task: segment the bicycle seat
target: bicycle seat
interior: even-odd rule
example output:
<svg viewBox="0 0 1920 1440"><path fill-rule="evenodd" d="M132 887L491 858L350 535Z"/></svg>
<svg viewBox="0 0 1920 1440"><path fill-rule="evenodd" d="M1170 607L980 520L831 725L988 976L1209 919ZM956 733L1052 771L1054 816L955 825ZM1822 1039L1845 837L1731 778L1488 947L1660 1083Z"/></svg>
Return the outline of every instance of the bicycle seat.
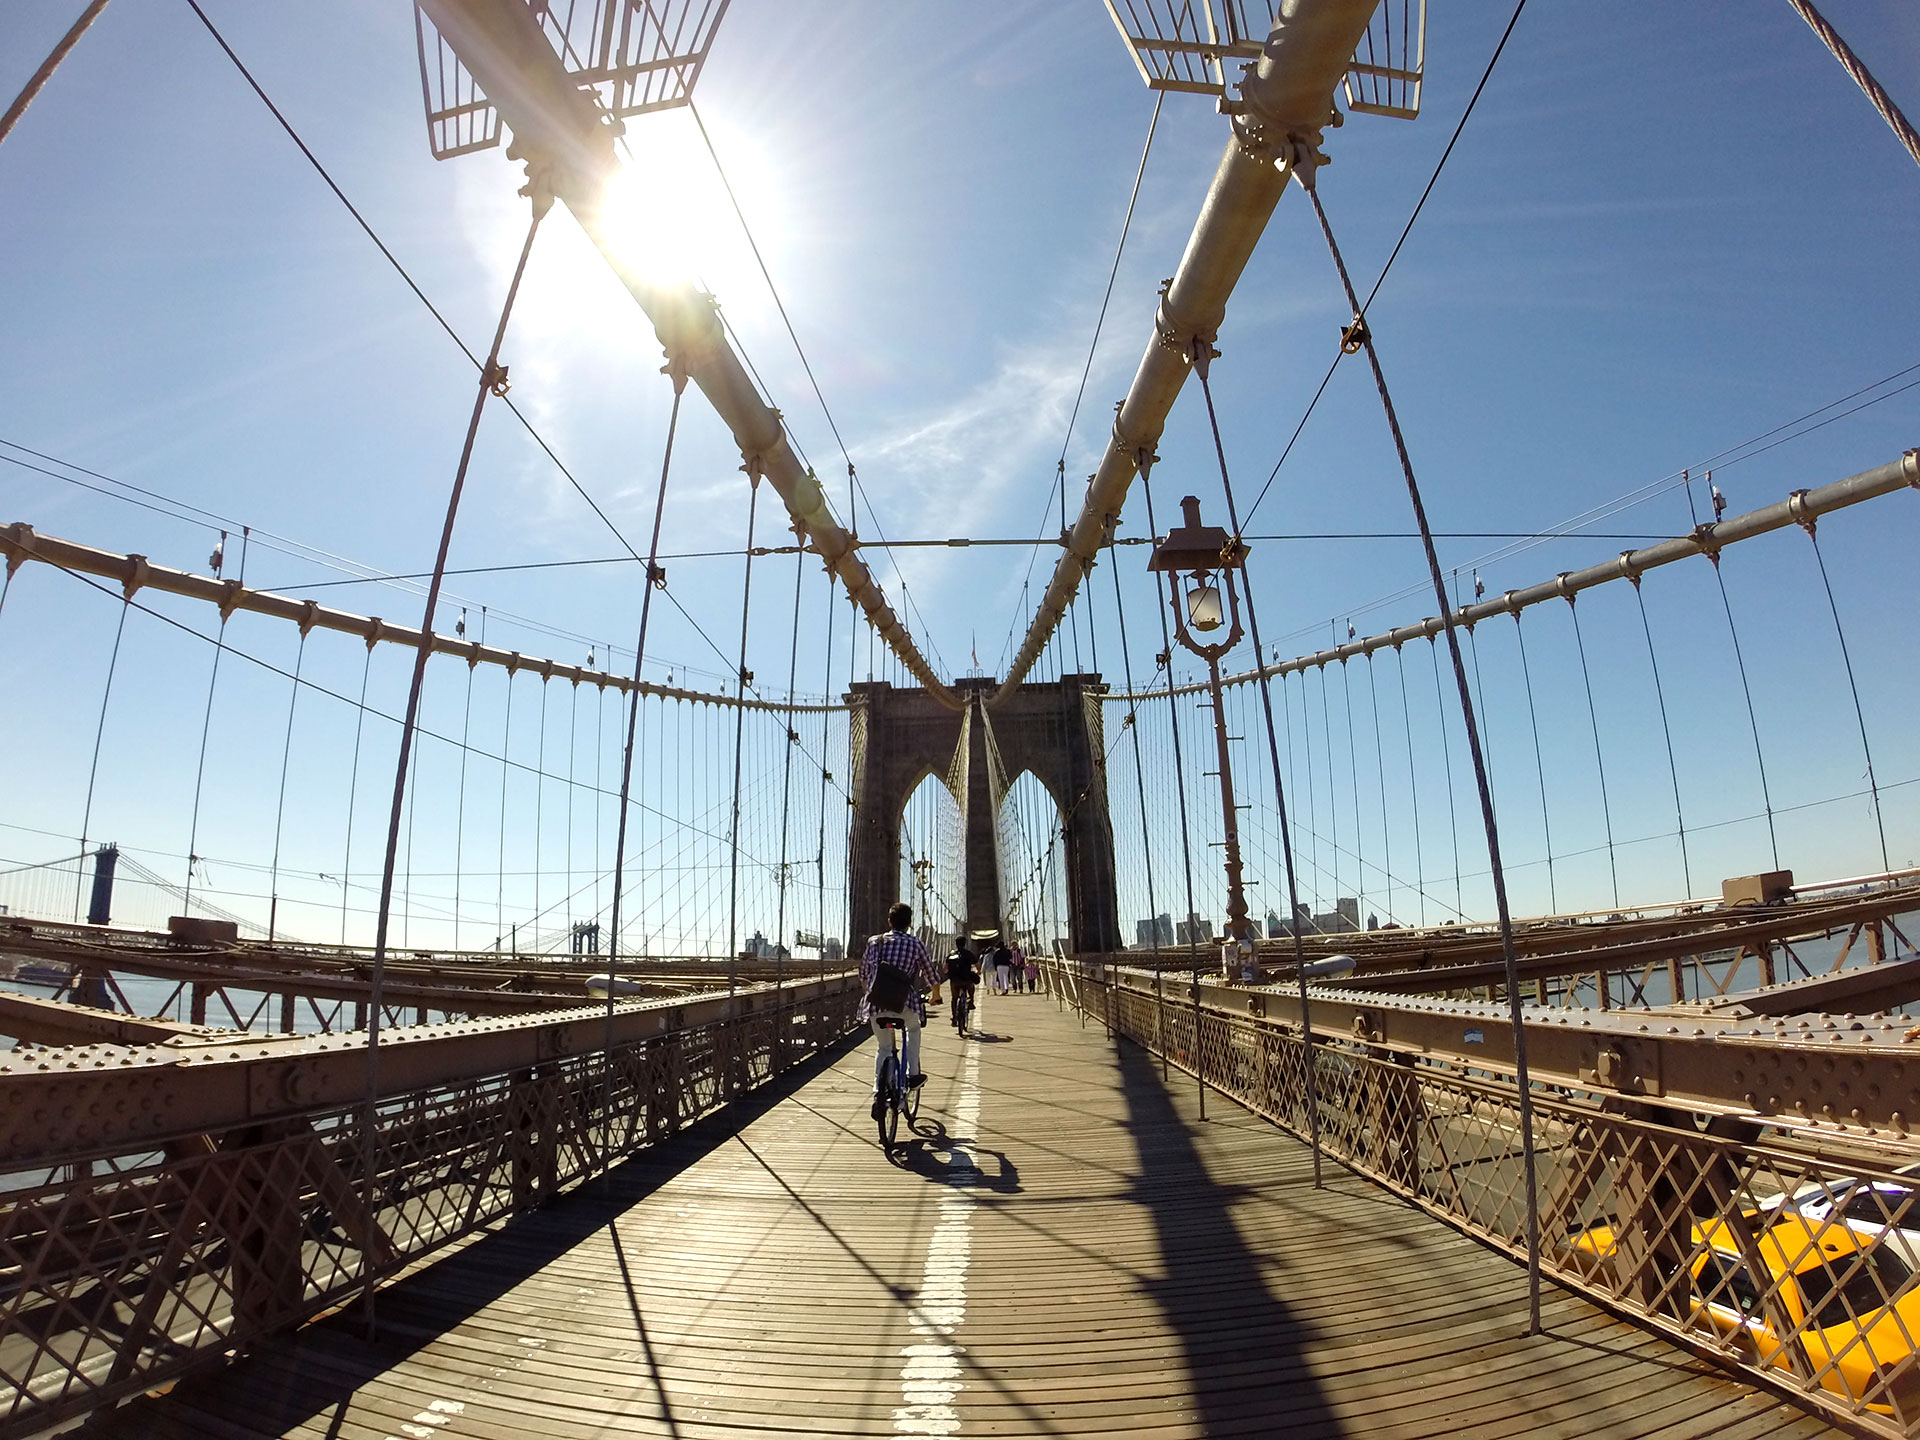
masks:
<svg viewBox="0 0 1920 1440"><path fill-rule="evenodd" d="M882 1028L891 1029L905 1029L905 1018L903 1014L898 1012L875 1012L872 1018L876 1024Z"/></svg>

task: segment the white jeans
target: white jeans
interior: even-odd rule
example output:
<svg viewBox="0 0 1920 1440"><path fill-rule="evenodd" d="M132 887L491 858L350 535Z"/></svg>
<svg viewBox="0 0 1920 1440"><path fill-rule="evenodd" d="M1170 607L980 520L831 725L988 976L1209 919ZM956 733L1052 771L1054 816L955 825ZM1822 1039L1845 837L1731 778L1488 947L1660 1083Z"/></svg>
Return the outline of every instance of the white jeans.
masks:
<svg viewBox="0 0 1920 1440"><path fill-rule="evenodd" d="M919 1057L922 1024L916 1012L909 1010L889 1018L899 1018L904 1023L901 1031L904 1071L906 1076L920 1074ZM870 1027L879 1039L876 1049L875 1072L875 1093L878 1093L880 1071L886 1057L893 1052L893 1047L877 1017L870 1021Z"/></svg>

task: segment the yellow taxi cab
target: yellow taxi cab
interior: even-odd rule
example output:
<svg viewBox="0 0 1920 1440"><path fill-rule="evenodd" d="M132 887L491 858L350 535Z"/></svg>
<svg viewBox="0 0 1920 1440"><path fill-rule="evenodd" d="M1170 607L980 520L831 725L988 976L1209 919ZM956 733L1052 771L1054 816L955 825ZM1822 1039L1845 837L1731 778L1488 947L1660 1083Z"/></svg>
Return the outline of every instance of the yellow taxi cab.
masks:
<svg viewBox="0 0 1920 1440"><path fill-rule="evenodd" d="M1909 1422L1920 1414L1920 1288L1908 1287L1913 1272L1900 1254L1838 1223L1811 1222L1788 1214L1774 1219L1756 1215L1754 1247L1767 1275L1758 1278L1741 1256L1735 1234L1723 1219L1691 1224L1691 1313L1711 1324L1750 1363L1794 1372L1796 1341L1805 1357L1805 1370L1824 1389L1878 1414L1896 1414ZM1572 1267L1590 1274L1614 1269L1619 1247L1612 1227L1595 1225L1570 1237ZM1783 1344L1766 1303L1771 1292L1791 1329Z"/></svg>

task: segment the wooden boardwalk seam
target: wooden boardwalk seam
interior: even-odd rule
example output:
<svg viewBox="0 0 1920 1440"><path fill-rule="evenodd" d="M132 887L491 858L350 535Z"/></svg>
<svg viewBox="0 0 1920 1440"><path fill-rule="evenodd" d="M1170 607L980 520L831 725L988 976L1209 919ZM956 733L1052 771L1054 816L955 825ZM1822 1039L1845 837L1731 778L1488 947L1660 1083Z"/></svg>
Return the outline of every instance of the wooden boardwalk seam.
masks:
<svg viewBox="0 0 1920 1440"><path fill-rule="evenodd" d="M1833 1435L1831 1426L1556 1288L1546 1294L1547 1335L1525 1339L1525 1273L1503 1258L1334 1166L1316 1193L1305 1147L1217 1096L1200 1123L1192 1081L1033 995L987 1000L982 1037L962 1045L938 1015L927 1030L922 1131L897 1165L881 1158L867 1114L872 1044L842 1053L736 1117L718 1116L556 1205L476 1239L382 1293L375 1344L347 1317L321 1322L218 1371L92 1419L82 1432L97 1437L327 1437L336 1440L496 1440L506 1437L1060 1436L1175 1437L1617 1437L1622 1440Z"/></svg>

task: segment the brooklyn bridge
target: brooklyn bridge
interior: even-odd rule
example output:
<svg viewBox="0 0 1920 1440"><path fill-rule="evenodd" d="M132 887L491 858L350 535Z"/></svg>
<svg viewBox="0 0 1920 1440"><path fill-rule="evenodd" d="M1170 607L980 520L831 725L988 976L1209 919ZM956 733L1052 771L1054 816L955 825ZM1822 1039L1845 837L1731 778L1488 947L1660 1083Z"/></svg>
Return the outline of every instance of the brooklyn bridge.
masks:
<svg viewBox="0 0 1920 1440"><path fill-rule="evenodd" d="M1920 809L1915 806L1915 164L1912 17L1793 1L1740 13L1426 15L1424 0L1110 0L1015 16L863 5L805 13L725 0L436 0L329 18L228 4L37 0L0 19L0 174L11 312L0 418L0 1169L0 1437L1052 1436L1920 1436ZM902 900L935 967L913 1095L877 1086L862 955ZM1014 949L962 1017L940 961Z"/></svg>

